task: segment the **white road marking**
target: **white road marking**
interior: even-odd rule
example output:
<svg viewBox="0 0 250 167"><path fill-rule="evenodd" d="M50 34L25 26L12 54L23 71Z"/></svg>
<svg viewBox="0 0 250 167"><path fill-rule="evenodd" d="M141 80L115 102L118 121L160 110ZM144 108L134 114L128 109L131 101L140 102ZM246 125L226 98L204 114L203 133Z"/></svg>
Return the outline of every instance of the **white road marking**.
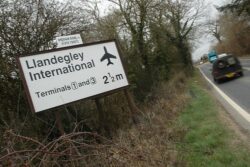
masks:
<svg viewBox="0 0 250 167"><path fill-rule="evenodd" d="M231 106L246 120L250 123L250 114L241 107L228 96L214 84L211 80L207 78L205 74L204 74L200 68L199 69L200 71L204 77L214 88Z"/></svg>
<svg viewBox="0 0 250 167"><path fill-rule="evenodd" d="M243 67L243 69L250 71L250 68L248 67Z"/></svg>

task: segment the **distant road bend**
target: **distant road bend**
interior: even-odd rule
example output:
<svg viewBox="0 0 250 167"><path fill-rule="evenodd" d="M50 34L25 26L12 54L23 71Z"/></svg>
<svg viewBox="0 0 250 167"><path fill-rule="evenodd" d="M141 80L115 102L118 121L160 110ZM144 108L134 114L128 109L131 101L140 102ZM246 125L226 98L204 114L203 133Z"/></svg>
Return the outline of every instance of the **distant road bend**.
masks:
<svg viewBox="0 0 250 167"><path fill-rule="evenodd" d="M216 95L218 99L236 121L237 122L245 129L249 130L250 132L250 58L243 58L245 59L240 59L242 67L243 67L244 71L244 76L242 77L227 81L220 84L216 84L213 80L211 73L211 70L212 66L210 63L206 63L199 66L200 71L207 80L213 87L215 89Z"/></svg>

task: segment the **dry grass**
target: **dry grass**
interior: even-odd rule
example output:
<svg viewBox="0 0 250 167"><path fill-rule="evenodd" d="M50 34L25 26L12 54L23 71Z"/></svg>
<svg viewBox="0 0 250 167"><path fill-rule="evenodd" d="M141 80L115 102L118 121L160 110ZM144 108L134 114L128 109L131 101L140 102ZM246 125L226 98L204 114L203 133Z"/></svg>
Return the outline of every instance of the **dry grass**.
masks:
<svg viewBox="0 0 250 167"><path fill-rule="evenodd" d="M8 144L6 147L7 152L4 156L0 157L0 162L6 166L10 165L43 166L120 166L138 167L169 166L185 166L184 162L181 162L177 157L178 155L175 143L183 137L185 129L175 128L172 126L179 113L185 105L189 97L185 90L185 75L179 72L169 83L162 83L156 86L153 92L143 106L140 105L141 113L138 117L139 123L128 128L123 128L118 131L118 133L114 134L113 139L107 139L95 133L85 132L75 132L63 136L50 142L39 142L38 140L18 135L11 131L7 132L5 138Z"/></svg>
<svg viewBox="0 0 250 167"><path fill-rule="evenodd" d="M110 152L110 151L114 153L107 165L116 166L141 166L145 167L150 166L150 167L155 166L185 166L177 159L177 151L175 147L175 144L184 134L182 130L177 131L172 125L180 110L184 107L189 96L185 92L185 75L181 74L176 75L174 79L167 83L162 83L158 85L151 97L151 102L149 102L142 107L141 108L142 114L140 118L140 123L128 130L124 131L125 130L120 131L117 137L113 140L115 143L123 148L126 148L130 154L126 155L114 148L106 151Z"/></svg>

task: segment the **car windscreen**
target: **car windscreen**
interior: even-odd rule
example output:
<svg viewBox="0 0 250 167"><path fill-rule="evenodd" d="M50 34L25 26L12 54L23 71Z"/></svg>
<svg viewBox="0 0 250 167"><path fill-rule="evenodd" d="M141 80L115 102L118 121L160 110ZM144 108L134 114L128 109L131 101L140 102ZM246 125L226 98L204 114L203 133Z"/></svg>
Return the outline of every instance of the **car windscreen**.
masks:
<svg viewBox="0 0 250 167"><path fill-rule="evenodd" d="M228 57L224 57L222 58L217 60L214 64L213 68L220 69L222 69L228 67L233 66L238 63L237 59L236 58L231 56L226 56Z"/></svg>
<svg viewBox="0 0 250 167"><path fill-rule="evenodd" d="M232 65L236 64L236 59L234 57L230 57L227 59L227 63L230 65Z"/></svg>

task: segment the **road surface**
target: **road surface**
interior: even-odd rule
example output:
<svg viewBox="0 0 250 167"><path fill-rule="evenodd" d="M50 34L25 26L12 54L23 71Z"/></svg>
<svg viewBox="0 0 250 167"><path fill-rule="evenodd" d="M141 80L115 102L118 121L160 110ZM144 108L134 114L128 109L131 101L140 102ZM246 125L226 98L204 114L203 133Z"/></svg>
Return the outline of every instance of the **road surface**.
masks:
<svg viewBox="0 0 250 167"><path fill-rule="evenodd" d="M212 65L209 63L203 64L199 67L201 71L205 76L205 78L209 80L210 84L214 87L217 92L222 92L223 95L224 93L226 97L225 99L224 95L220 96L220 98L224 98L227 102L222 102L225 108L229 106L234 107L234 111L231 111L231 115L233 115L238 123L241 123L244 128L250 130L250 59L240 59L242 66L244 70L244 76L231 80L226 81L220 84L216 84L213 80L211 73L211 71ZM238 108L240 108L240 111L237 111ZM228 96L229 100L226 100Z"/></svg>

